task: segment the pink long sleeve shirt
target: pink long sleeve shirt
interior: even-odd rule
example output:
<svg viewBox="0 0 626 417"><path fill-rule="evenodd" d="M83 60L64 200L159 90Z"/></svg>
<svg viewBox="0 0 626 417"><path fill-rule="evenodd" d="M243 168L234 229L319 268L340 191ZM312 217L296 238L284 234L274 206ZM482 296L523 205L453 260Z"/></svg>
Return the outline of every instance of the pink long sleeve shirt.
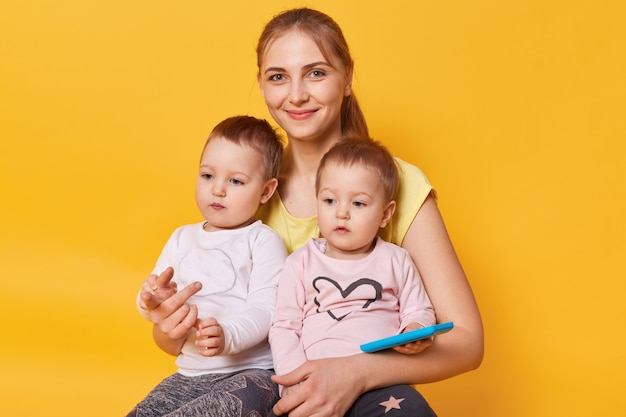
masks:
<svg viewBox="0 0 626 417"><path fill-rule="evenodd" d="M325 240L316 238L310 240L287 258L279 282L276 310L269 336L276 373L280 375L289 372L308 360L352 355L360 352L360 344L399 333L408 324L415 321L426 327L435 323L434 311L418 273L407 251L400 247L386 242L379 238L372 252L364 258L356 260L341 260L326 256L320 248L325 246Z"/></svg>

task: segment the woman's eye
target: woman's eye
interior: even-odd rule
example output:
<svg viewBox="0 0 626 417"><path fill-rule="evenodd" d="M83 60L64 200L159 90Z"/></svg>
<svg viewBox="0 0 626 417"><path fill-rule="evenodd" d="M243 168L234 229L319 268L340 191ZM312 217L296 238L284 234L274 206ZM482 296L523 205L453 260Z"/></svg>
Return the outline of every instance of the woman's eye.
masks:
<svg viewBox="0 0 626 417"><path fill-rule="evenodd" d="M318 70L314 70L310 72L310 76L313 78L320 78L325 76L326 75L324 71Z"/></svg>
<svg viewBox="0 0 626 417"><path fill-rule="evenodd" d="M271 81L277 82L284 81L285 77L281 74L274 74L269 77L270 82Z"/></svg>

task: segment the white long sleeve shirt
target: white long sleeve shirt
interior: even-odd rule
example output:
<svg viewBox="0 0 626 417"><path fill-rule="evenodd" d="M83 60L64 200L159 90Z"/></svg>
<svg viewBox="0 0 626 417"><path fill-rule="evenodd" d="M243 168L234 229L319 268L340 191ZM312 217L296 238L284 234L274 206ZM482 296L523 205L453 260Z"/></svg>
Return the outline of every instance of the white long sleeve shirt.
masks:
<svg viewBox="0 0 626 417"><path fill-rule="evenodd" d="M197 305L199 319L215 317L223 328L225 339L225 350L220 356L204 357L198 353L198 347L194 344L196 337L194 331L187 339L176 361L180 373L189 376L211 373L228 373L250 368L272 369L273 365L267 338L275 306L277 281L287 253L283 240L272 230L258 220L250 225L239 229L206 232L202 223L183 226L175 230L166 244L153 270L153 274L160 274L169 266L174 267L174 279L180 290L195 281L202 281L202 289L190 299L188 303Z"/></svg>

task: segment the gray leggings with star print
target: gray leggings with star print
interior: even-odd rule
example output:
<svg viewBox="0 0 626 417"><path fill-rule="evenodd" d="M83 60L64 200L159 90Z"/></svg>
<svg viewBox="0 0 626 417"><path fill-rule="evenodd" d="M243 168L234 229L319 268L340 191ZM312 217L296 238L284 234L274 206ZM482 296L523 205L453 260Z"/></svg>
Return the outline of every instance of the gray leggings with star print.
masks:
<svg viewBox="0 0 626 417"><path fill-rule="evenodd" d="M193 377L189 377L176 373L160 382L126 417L220 417L224 416L235 417L254 415L266 416L278 398L278 387L269 379L273 372L269 370L253 369L235 373L225 374L210 374Z"/></svg>
<svg viewBox="0 0 626 417"><path fill-rule="evenodd" d="M360 396L348 411L344 417L381 417L385 416L402 417L436 417L436 415L421 394L412 387L408 385L395 385L392 386L370 391ZM274 413L270 412L267 417L276 417Z"/></svg>

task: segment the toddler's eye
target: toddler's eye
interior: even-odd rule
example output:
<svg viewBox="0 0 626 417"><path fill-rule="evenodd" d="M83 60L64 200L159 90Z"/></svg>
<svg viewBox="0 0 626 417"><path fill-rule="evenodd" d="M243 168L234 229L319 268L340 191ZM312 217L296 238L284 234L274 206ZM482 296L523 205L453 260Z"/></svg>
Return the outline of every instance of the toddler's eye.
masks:
<svg viewBox="0 0 626 417"><path fill-rule="evenodd" d="M336 201L336 200L329 198L325 198L327 199L323 199L323 202L328 205L331 205L335 203Z"/></svg>
<svg viewBox="0 0 626 417"><path fill-rule="evenodd" d="M243 185L244 183L244 182L238 179L234 178L229 181L234 185Z"/></svg>
<svg viewBox="0 0 626 417"><path fill-rule="evenodd" d="M352 204L356 207L364 207L367 205L364 202L356 201Z"/></svg>

